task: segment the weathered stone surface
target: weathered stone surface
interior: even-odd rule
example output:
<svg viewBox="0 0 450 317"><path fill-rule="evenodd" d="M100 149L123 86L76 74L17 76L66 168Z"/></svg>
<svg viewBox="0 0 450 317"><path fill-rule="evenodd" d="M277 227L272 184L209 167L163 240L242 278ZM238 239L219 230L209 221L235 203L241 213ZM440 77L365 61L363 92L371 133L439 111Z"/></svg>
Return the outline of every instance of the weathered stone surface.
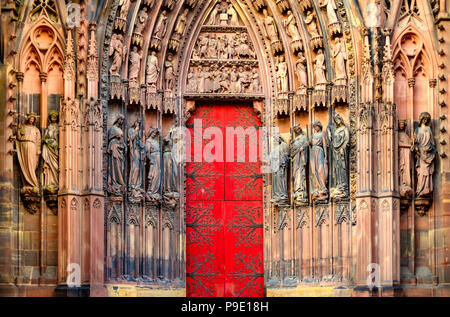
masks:
<svg viewBox="0 0 450 317"><path fill-rule="evenodd" d="M10 1L0 9L2 36L0 55L0 295L25 296L81 295L100 296L185 296L193 282L186 275L186 249L186 198L188 177L183 163L174 159L183 143L175 128L184 127L201 105L248 105L271 133L277 129L284 142L281 170L261 176L264 223L264 272L268 296L450 296L450 165L449 84L446 69L450 64L450 18L445 1L378 1L375 10L359 10L373 2L367 0L289 1L140 1L111 1L104 11L83 0L79 27L66 26L60 13L65 11L64 2L40 1L37 7L29 0ZM84 287L71 292L66 288L67 264L80 264ZM378 291L368 284L368 264L381 271ZM274 144L265 141L264 152L276 161ZM208 178L218 171L208 171L196 177ZM298 125L302 127L301 141L295 139ZM383 19L374 18L371 12L383 12ZM204 128L212 128L216 123L203 121ZM242 187L253 182L244 177Z"/></svg>

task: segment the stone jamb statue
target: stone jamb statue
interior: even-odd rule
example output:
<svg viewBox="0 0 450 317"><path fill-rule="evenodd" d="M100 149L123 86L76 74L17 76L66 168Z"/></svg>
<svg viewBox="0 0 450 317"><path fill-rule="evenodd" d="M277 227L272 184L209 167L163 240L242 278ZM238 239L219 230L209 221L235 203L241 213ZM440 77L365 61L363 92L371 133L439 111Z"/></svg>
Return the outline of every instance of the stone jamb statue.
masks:
<svg viewBox="0 0 450 317"><path fill-rule="evenodd" d="M298 125L293 128L296 137L291 141L290 150L292 165L293 194L293 201L296 206L307 205L309 202L307 187L307 173L309 153L308 141L307 137L304 133L300 125Z"/></svg>

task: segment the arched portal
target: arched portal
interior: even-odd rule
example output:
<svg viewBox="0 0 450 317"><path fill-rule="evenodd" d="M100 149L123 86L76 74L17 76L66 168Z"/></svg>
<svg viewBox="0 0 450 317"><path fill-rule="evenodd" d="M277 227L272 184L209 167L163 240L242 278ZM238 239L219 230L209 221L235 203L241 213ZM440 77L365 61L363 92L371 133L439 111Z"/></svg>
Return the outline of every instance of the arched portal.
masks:
<svg viewBox="0 0 450 317"><path fill-rule="evenodd" d="M105 179L107 227L116 228L117 239L107 231L107 283L140 281L151 284L182 285L187 282L188 294L216 296L227 294L231 296L260 295L264 286L278 286L316 279L348 278L351 273L347 259L351 253L349 241L351 233L351 201L354 197L354 166L350 167L349 154L342 154L342 164L330 165L321 188L312 187L314 173L291 162L288 146L317 134L331 136L339 128L347 151L354 157L356 148L348 129L355 127L356 93L357 87L353 36L345 10L338 11L335 1L323 1L319 6L310 1L219 1L127 1L111 4L111 28L106 29L102 72L102 90L106 137L104 166L108 167ZM253 291L240 287L242 293L220 286L213 291L190 288L194 274L190 259L205 260L211 249L197 250L191 245L198 244L196 213L204 213L208 220L201 228L211 227L207 222L212 221L211 239L220 232L222 242L227 240L228 224L244 210L255 213L257 231L251 229L248 237L261 239L252 256L258 265ZM202 161L177 164L172 160L173 146L181 144L177 131L193 132L198 119L203 119L203 131L211 127L208 122L216 120L222 133L224 158L228 155L226 133L227 124L234 128L264 127L267 134L256 141L266 156L266 165L270 153L280 152L285 160L278 174L253 171L250 162L244 160L235 166L226 161L218 167ZM224 243L216 269L224 286L233 261L248 262L236 256L248 257L243 248L241 253L226 252ZM232 197L239 188L255 190L253 197ZM211 134L203 143L200 160L215 139ZM125 145L114 159L113 150L122 135ZM336 215L339 234L333 237L332 220ZM342 152L332 152L323 144L322 150L329 158ZM300 162L301 156L311 160L305 149L292 162ZM251 142L245 142L244 152L250 152ZM238 178L234 173L235 168L242 174ZM290 173L299 173L298 177L289 177ZM313 123L322 130L313 130ZM253 208L238 208L239 204ZM145 155L139 154L140 145ZM236 243L233 237L228 245ZM219 190L222 196L215 196Z"/></svg>

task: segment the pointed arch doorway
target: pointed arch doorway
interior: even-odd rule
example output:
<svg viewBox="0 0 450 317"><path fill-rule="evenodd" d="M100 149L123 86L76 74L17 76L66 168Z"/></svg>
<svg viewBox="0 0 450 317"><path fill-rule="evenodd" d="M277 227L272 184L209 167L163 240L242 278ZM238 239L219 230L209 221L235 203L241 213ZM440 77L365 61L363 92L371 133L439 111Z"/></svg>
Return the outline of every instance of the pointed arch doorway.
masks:
<svg viewBox="0 0 450 317"><path fill-rule="evenodd" d="M237 134L227 134L227 127L235 129L239 127L244 129L261 127L261 122L250 104L239 102L224 103L209 102L199 104L186 125L191 133L191 161L186 164L186 245L187 257L186 276L188 297L256 297L264 295L263 225L263 183L259 155L256 163L249 154L255 147L259 149L261 139L247 136L243 145L239 137L243 135L237 129ZM194 129L197 134L201 130L205 137L195 152ZM211 150L212 141L217 146L223 145L223 161L220 160L220 149ZM242 153L245 148L245 159L238 162L236 152ZM208 139L208 133L213 131L220 133L225 137L214 136ZM234 160L226 159L234 149ZM202 122L202 128L194 127L195 122ZM214 160L208 159L208 152L216 156ZM233 142L232 147L228 142Z"/></svg>

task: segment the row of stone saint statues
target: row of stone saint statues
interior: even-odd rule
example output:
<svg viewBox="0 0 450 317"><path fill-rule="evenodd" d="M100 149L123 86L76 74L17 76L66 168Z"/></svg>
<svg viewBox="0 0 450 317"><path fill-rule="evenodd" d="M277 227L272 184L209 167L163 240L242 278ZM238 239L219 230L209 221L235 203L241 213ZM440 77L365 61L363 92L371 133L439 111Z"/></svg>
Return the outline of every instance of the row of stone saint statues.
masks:
<svg viewBox="0 0 450 317"><path fill-rule="evenodd" d="M18 130L16 138L16 149L22 177L22 187L21 191L22 195L34 197L40 197L40 181L36 173L39 167L41 157L43 162L42 169L42 182L43 190L45 195L55 195L58 193L59 175L59 129L58 122L59 116L57 111L50 111L49 115L48 126L45 130L42 137L39 129L36 125L39 116L33 113L28 113L23 124L20 124Z"/></svg>
<svg viewBox="0 0 450 317"><path fill-rule="evenodd" d="M160 130L151 128L147 134L145 144L142 137L141 119L137 119L132 126L128 128L127 139L126 143L124 139L124 133L122 129L124 122L124 115L119 115L108 132L108 149L107 147L108 161L107 190L110 196L115 197L123 197L128 185L128 198L131 203L141 203L145 198L147 202L156 204L163 201L166 205L175 206L179 200L178 185L178 165L174 155L172 153L175 145L178 141L176 134L172 129L162 141L162 158L161 151ZM128 172L128 182L125 181L125 146L128 146L129 167ZM144 173L147 169L147 181L144 182ZM144 183L148 184L145 191Z"/></svg>
<svg viewBox="0 0 450 317"><path fill-rule="evenodd" d="M311 185L311 198L313 202L320 202L327 201L329 197L328 185L329 167L328 146L331 150L334 186L331 190L331 198L339 200L348 198L349 180L349 131L340 115L336 114L334 118L335 127L334 132L329 128L325 135L322 125L318 120L313 125L314 132L310 141L300 126L293 127L296 136L291 142L290 147L281 136L277 145L270 154L272 170L278 170L273 174L272 197L272 202L276 205L281 207L289 205L290 200L288 190L288 174L289 164L292 163L293 196L295 206L309 204L309 199L307 171L310 167ZM437 152L431 126L431 116L427 113L421 113L419 120L419 126L415 131L412 141L406 133L406 121L400 121L399 128L399 174L400 194L402 198L412 198L414 192L412 188L410 161L412 152L415 157L415 167L417 179L415 195L418 200L417 204L424 204L428 209L431 203L433 188L433 175L435 167L435 160ZM424 202L420 200L429 200Z"/></svg>
<svg viewBox="0 0 450 317"><path fill-rule="evenodd" d="M340 115L336 114L334 118L335 128L333 132L330 127L326 134L323 130L323 126L319 121L313 122L313 134L310 140L299 125L294 127L295 136L289 146L283 138L279 136L278 144L273 150L270 155L273 173L272 196L272 202L279 207L290 206L290 199L288 191L288 172L290 163L292 163L293 201L296 206L309 204L309 199L307 171L310 167L311 181L311 198L313 202L324 202L329 199L330 193L328 189L329 161L329 145L333 156L332 165L335 185L331 190L331 197L337 200L348 199L348 188L349 162L348 158L350 137L348 129Z"/></svg>
<svg viewBox="0 0 450 317"><path fill-rule="evenodd" d="M419 120L419 125L415 130L412 140L407 133L407 125L405 120L399 121L399 166L400 188L400 196L404 199L408 200L414 196L414 192L412 183L411 168L411 157L413 153L415 158L416 182L416 188L415 192L416 202L416 207L424 212L431 206L432 196L434 190L433 177L435 167L435 163L437 151L433 133L431 127L431 118L430 114L425 112L420 115ZM403 199L402 203L406 202Z"/></svg>

